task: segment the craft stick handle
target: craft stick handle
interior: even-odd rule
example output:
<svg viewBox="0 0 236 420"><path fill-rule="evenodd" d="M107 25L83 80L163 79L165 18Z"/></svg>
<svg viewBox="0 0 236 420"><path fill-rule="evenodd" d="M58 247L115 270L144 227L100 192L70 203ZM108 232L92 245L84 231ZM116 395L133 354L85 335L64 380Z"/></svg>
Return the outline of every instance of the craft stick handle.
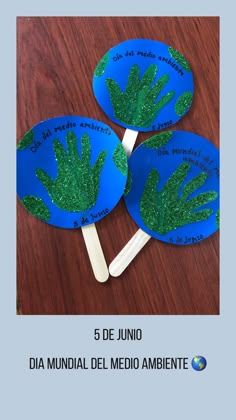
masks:
<svg viewBox="0 0 236 420"><path fill-rule="evenodd" d="M81 228L87 250L94 275L97 281L102 283L107 281L109 277L109 273L108 269L100 242L95 224L91 224Z"/></svg>
<svg viewBox="0 0 236 420"><path fill-rule="evenodd" d="M141 229L139 229L135 234L120 252L112 262L109 267L109 271L112 276L114 277L118 277L127 268L130 263L145 245L151 237L151 236L146 233Z"/></svg>
<svg viewBox="0 0 236 420"><path fill-rule="evenodd" d="M125 150L128 157L129 157L133 150L136 141L137 135L138 137L138 132L133 130L127 129L126 128L125 133L122 142L122 144Z"/></svg>

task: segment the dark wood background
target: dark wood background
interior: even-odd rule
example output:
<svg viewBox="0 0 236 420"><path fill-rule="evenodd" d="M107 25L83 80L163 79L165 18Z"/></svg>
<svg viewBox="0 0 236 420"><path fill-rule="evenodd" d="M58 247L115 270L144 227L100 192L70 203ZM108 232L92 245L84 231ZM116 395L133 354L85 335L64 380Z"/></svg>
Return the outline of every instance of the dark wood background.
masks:
<svg viewBox="0 0 236 420"><path fill-rule="evenodd" d="M116 44L131 38L144 38L162 41L183 53L189 61L194 72L195 86L194 102L190 111L173 129L188 130L208 138L218 147L219 143L219 19L215 17L72 17L19 17L17 21L17 143L28 129L42 120L61 115L81 115L104 121L122 138L125 130L111 122L99 107L93 95L92 78L96 64L106 51ZM28 213L18 201L17 224L18 235L17 240L17 314L191 314L219 314L219 232L198 244L184 247L172 246L153 239L149 242L121 277L109 279L106 284L99 284L94 279L80 230L64 230L43 223ZM137 230L121 200L113 212L96 224L107 262L110 263L121 249ZM137 145L150 136L149 132L138 135Z"/></svg>

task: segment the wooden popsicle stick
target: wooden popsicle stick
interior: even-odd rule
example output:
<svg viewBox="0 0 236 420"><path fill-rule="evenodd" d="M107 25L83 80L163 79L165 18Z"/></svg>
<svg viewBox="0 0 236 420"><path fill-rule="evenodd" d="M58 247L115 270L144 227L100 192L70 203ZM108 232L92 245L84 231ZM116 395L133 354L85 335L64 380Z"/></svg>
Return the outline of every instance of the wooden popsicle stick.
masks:
<svg viewBox="0 0 236 420"><path fill-rule="evenodd" d="M136 233L125 246L116 257L109 266L109 270L110 274L114 277L118 277L124 271L139 252L145 245L151 237L151 236L147 234L140 228ZM137 131L126 129L122 142L124 148L128 158L132 152L138 135Z"/></svg>
<svg viewBox="0 0 236 420"><path fill-rule="evenodd" d="M139 229L115 258L112 262L109 267L109 271L112 276L114 277L118 277L127 268L130 263L145 245L151 238L151 236L146 233L141 229Z"/></svg>
<svg viewBox="0 0 236 420"><path fill-rule="evenodd" d="M136 140L136 139L138 135L138 131L130 130L131 129L126 129L125 132L122 142L122 144L126 152L127 156L128 157L129 157L133 150Z"/></svg>
<svg viewBox="0 0 236 420"><path fill-rule="evenodd" d="M95 224L91 224L81 228L87 250L94 275L97 281L103 283L107 281L109 277L109 273L108 269L100 242Z"/></svg>
<svg viewBox="0 0 236 420"><path fill-rule="evenodd" d="M102 283L108 280L109 276L109 272L108 269L103 252L98 235L95 224L91 224L81 228L86 246L90 261L96 280ZM122 142L124 148L128 157L129 157L133 149L138 133L137 131L126 129Z"/></svg>

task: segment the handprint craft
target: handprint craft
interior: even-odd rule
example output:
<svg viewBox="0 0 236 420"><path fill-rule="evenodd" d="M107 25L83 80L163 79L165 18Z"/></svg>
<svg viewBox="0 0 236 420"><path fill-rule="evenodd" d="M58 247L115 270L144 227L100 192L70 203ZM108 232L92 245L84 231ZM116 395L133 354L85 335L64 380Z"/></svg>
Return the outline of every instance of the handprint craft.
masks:
<svg viewBox="0 0 236 420"><path fill-rule="evenodd" d="M111 120L127 129L139 132L145 132L159 130L166 128L174 124L188 112L192 104L194 87L193 75L187 60L177 51L162 42L144 39L131 39L114 46L103 56L95 68L93 80L93 89L95 97L102 109Z"/></svg>
<svg viewBox="0 0 236 420"><path fill-rule="evenodd" d="M106 78L106 84L110 97L116 118L124 123L133 126L149 127L152 123L161 109L171 101L175 94L173 90L167 93L157 100L162 91L169 81L169 74L164 74L153 84L158 71L157 65L153 64L150 65L145 72L142 78L140 76L140 69L138 65L135 64L131 67L125 92L122 91L118 83L114 80L110 78Z"/></svg>
<svg viewBox="0 0 236 420"><path fill-rule="evenodd" d="M56 179L52 179L43 169L37 168L35 172L37 177L46 189L54 204L63 210L70 212L78 212L87 210L93 207L96 202L99 190L101 172L106 158L106 151L102 151L97 158L93 166L91 164L91 148L89 136L83 133L81 140L81 156L79 156L76 135L71 131L66 134L67 152L64 148L61 142L57 139L54 140L53 145L56 160L58 164L58 171Z"/></svg>
<svg viewBox="0 0 236 420"><path fill-rule="evenodd" d="M156 191L159 183L160 175L156 169L152 169L149 174L140 203L140 213L143 221L149 229L159 234L164 235L169 232L185 225L206 220L210 217L213 212L211 208L198 209L216 199L219 194L215 191L211 191L203 192L191 198L189 198L197 189L204 185L207 179L207 172L202 172L184 185L180 194L180 189L190 170L191 165L187 163L181 163L173 173L160 191Z"/></svg>

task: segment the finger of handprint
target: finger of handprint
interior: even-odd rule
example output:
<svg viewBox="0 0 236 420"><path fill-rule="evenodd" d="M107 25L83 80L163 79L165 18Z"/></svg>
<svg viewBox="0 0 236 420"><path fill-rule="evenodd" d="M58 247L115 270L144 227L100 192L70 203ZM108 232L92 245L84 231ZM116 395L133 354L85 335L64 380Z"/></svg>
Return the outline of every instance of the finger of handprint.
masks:
<svg viewBox="0 0 236 420"><path fill-rule="evenodd" d="M133 65L131 68L126 89L125 95L129 98L131 94L133 97L135 90L136 92L139 88L140 80L140 70L138 65Z"/></svg>
<svg viewBox="0 0 236 420"><path fill-rule="evenodd" d="M67 159L67 155L65 150L61 142L57 139L55 139L53 143L53 147L55 155L56 160L59 161L65 160Z"/></svg>
<svg viewBox="0 0 236 420"><path fill-rule="evenodd" d="M169 79L169 75L167 74L163 74L158 80L148 94L148 97L153 100L159 95L166 85L168 83Z"/></svg>
<svg viewBox="0 0 236 420"><path fill-rule="evenodd" d="M88 135L87 134L83 134L81 140L81 160L83 163L84 164L89 165L91 157L91 148L90 139Z"/></svg>
<svg viewBox="0 0 236 420"><path fill-rule="evenodd" d="M191 165L187 163L183 163L178 166L178 167L174 173L173 173L164 186L162 190L162 194L167 194L171 197L175 197L178 193L179 189L181 185L185 179L190 169Z"/></svg>
<svg viewBox="0 0 236 420"><path fill-rule="evenodd" d="M50 195L51 193L54 181L51 178L44 170L39 168L35 170L35 173L37 177L47 190Z"/></svg>
<svg viewBox="0 0 236 420"><path fill-rule="evenodd" d="M151 229L156 230L157 228L159 218L158 195L157 188L159 181L159 175L158 170L154 169L150 171L144 190L143 194L140 201L140 213L143 220L146 225Z"/></svg>
<svg viewBox="0 0 236 420"><path fill-rule="evenodd" d="M151 64L147 69L144 74L142 79L141 80L140 84L140 88L146 91L147 90L149 90L151 85L155 78L158 70L157 66L155 64Z"/></svg>
<svg viewBox="0 0 236 420"><path fill-rule="evenodd" d="M58 176L62 175L63 177L65 172L68 167L68 159L67 154L63 146L59 140L57 139L55 139L53 143L53 147L55 155L55 158L58 164Z"/></svg>
<svg viewBox="0 0 236 420"><path fill-rule="evenodd" d="M187 209L192 210L197 209L197 208L209 203L213 201L218 197L218 193L215 191L209 191L207 192L206 192L199 194L191 200L187 201L186 206Z"/></svg>
<svg viewBox="0 0 236 420"><path fill-rule="evenodd" d="M99 183L100 174L104 164L107 154L107 152L106 151L102 151L98 157L96 161L92 170L93 170L93 178L95 182Z"/></svg>
<svg viewBox="0 0 236 420"><path fill-rule="evenodd" d="M144 190L143 194L142 199L146 200L154 197L156 200L157 196L157 188L159 181L159 174L157 170L156 169L152 169L149 174Z"/></svg>
<svg viewBox="0 0 236 420"><path fill-rule="evenodd" d="M213 210L211 209L205 209L203 210L189 214L188 218L186 222L186 224L191 223L198 222L206 220L210 217L213 212Z"/></svg>
<svg viewBox="0 0 236 420"><path fill-rule="evenodd" d="M201 173L192 179L192 180L185 184L185 185L183 189L182 197L183 199L187 199L194 191L202 186L205 182L207 178L207 173L205 172L201 172Z"/></svg>
<svg viewBox="0 0 236 420"><path fill-rule="evenodd" d="M68 155L69 160L73 162L78 160L79 159L78 152L78 148L77 139L74 133L74 132L71 131L67 133L66 138L67 143Z"/></svg>
<svg viewBox="0 0 236 420"><path fill-rule="evenodd" d="M156 114L166 105L172 100L175 95L175 93L174 91L171 91L158 100L159 101L155 104L154 109Z"/></svg>
<svg viewBox="0 0 236 420"><path fill-rule="evenodd" d="M106 85L109 92L111 101L114 109L115 114L119 114L123 108L125 104L124 103L123 93L120 88L117 82L112 79L108 78L107 80L106 78Z"/></svg>

